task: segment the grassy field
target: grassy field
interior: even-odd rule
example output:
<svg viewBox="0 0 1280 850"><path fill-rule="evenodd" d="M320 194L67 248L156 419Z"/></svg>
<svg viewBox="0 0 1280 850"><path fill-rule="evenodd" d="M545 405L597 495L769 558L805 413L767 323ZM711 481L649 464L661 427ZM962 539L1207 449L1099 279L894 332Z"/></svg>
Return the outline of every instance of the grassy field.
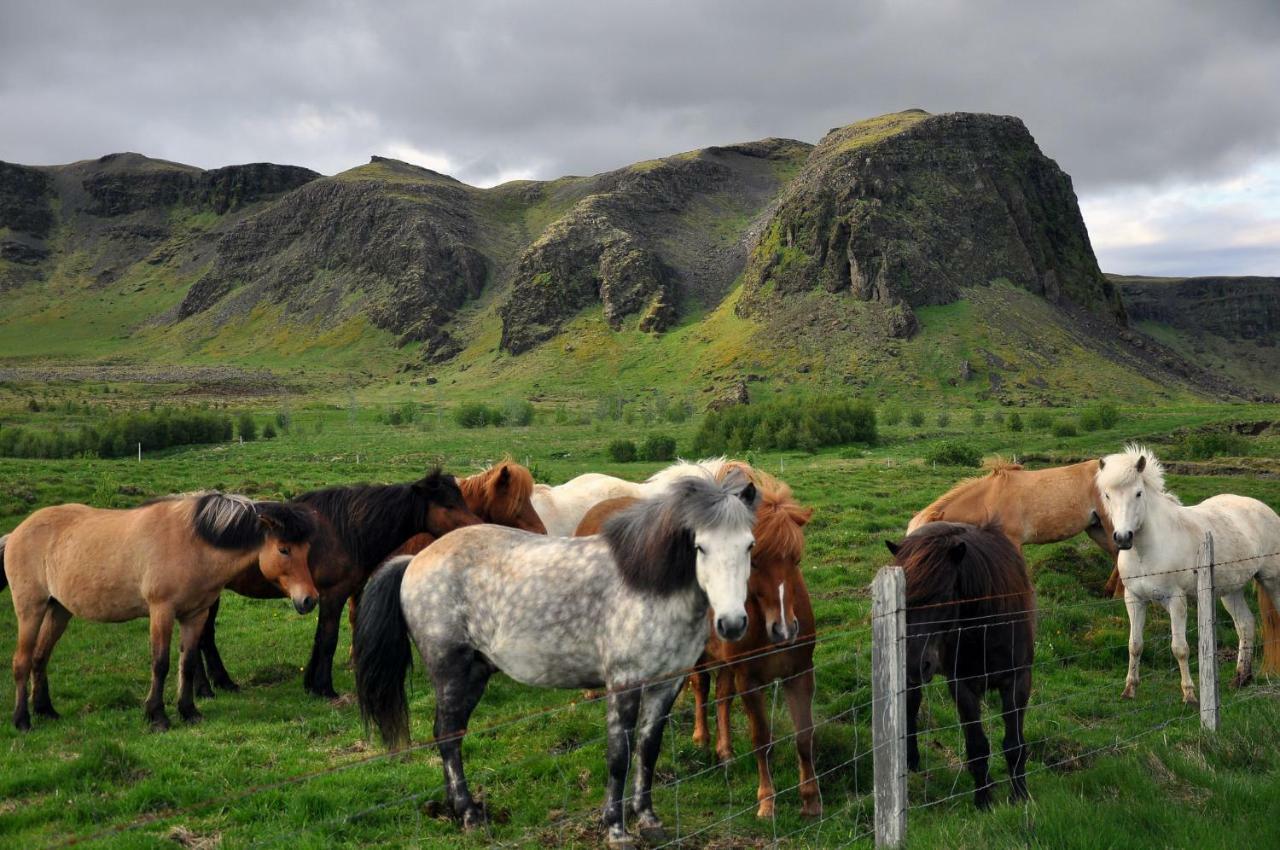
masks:
<svg viewBox="0 0 1280 850"><path fill-rule="evenodd" d="M74 619L50 666L53 697L64 718L19 736L7 723L0 729L0 846L29 848L82 842L107 847L547 846L594 846L601 841L595 818L603 798L603 708L573 692L534 690L496 676L475 716L465 749L469 774L492 813L489 829L465 837L441 813L440 762L429 750L390 759L365 738L354 703L306 698L299 682L315 622L280 604L226 597L218 626L224 657L245 690L202 702L203 724L149 734L139 709L148 681L147 624L96 625ZM910 846L1081 847L1280 846L1280 748L1272 742L1280 721L1279 683L1262 681L1240 693L1225 689L1221 734L1201 734L1195 714L1178 703L1164 617L1149 616L1143 686L1135 703L1120 703L1128 632L1123 604L1099 596L1110 565L1085 539L1028 550L1042 610L1027 739L1032 742L1031 804L974 812L955 715L940 682L930 687L922 745L926 771L910 777L912 802L932 804L909 816ZM971 470L932 466L919 459L939 439L963 440L986 453L1019 454L1047 464L1116 450L1126 438L1149 439L1159 450L1177 429L1280 419L1280 408L1169 403L1155 410L1126 410L1114 429L1056 439L1045 427L1016 432L957 408L940 427L937 409L921 408L925 424L884 426L881 446L750 456L751 462L790 481L801 501L815 508L804 566L822 636L817 647L818 764L827 816L817 823L800 820L795 791L780 796L776 821L755 820L755 768L741 715L736 713L736 760L724 770L690 742L691 700L680 698L659 760L657 811L692 846L842 846L871 828L868 582L886 557L882 540L900 536L911 514ZM697 425L600 422L575 414L559 425L549 404L531 427L461 430L443 412L426 409L407 427L383 424L392 390L372 397L306 405L278 399L240 399L231 408L253 407L264 421L287 408L291 429L276 440L169 450L137 461L0 459L0 530L8 530L39 505L70 501L125 507L157 494L210 487L280 498L332 482L407 480L434 462L463 475L509 453L552 484L590 469L640 479L662 464L610 464L603 449L615 437L670 433L686 451ZM1170 476L1171 487L1188 503L1225 490L1255 496L1280 507L1279 437L1248 438L1249 460L1223 459ZM30 387L0 391L2 423L50 424L83 414L23 408ZM786 711L776 699L776 787L790 789L797 780ZM414 739L430 736L432 694L418 664L411 680ZM0 656L12 652L14 618L8 600L0 602ZM117 406L149 401L132 387L105 402ZM352 691L351 672L339 664L335 686ZM83 400L84 388L71 388L56 399ZM1251 464L1266 474L1221 474ZM337 657L345 659L350 637L345 628ZM1235 646L1228 627L1218 636L1224 648ZM150 399L165 399L164 387L151 387Z"/></svg>

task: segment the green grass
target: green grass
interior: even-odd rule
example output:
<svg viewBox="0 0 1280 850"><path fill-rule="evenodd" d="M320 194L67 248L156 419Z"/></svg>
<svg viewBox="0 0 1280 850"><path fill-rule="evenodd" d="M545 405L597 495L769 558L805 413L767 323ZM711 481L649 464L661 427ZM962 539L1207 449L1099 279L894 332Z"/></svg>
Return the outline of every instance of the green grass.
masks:
<svg viewBox="0 0 1280 850"><path fill-rule="evenodd" d="M496 816L490 832L463 837L439 812L440 765L429 751L388 760L364 736L355 706L307 699L299 682L315 623L278 604L227 596L218 625L225 658L246 690L202 702L203 725L147 734L139 708L148 677L145 621L105 626L74 620L51 665L54 698L65 719L41 723L27 736L0 727L0 846L38 847L141 821L137 829L96 839L95 847L171 847L170 830L180 826L187 841L219 838L224 846L595 846L603 782L603 710L593 703L569 707L579 694L527 688L497 676L477 711L465 749L470 776ZM1280 702L1259 684L1238 704L1227 689L1222 733L1208 737L1174 700L1165 619L1153 614L1148 625L1144 683L1137 704L1119 702L1128 629L1122 604L1098 598L1109 564L1089 543L1079 540L1028 550L1042 609L1028 738L1034 743L1030 787L1036 802L978 815L968 803L969 778L956 767L960 743L954 730L924 735L926 773L910 778L913 801L956 799L910 815L911 846L1271 846L1279 829L1268 815L1280 801L1280 751L1273 743ZM935 439L963 440L985 453L1019 453L1059 461L1114 449L1128 436L1157 440L1177 427L1277 417L1277 407L1183 404L1126 410L1116 428L1059 441L1043 431L1011 434L990 421L975 430L967 409L953 406L948 427L936 428L937 407L929 407L924 427L882 426L883 444L871 449L749 456L754 463L789 480L801 501L815 508L804 567L821 630L832 634L818 646L818 764L829 818L783 846L839 846L868 829L871 815L868 717L848 709L869 699L866 583L885 560L883 539L899 536L911 514L967 472L920 461ZM169 450L142 461L0 461L0 529L10 529L35 507L68 500L123 507L157 494L214 486L258 496L288 496L321 484L365 480L407 480L438 460L462 475L509 452L552 483L591 469L639 479L662 463L613 464L604 458L610 440L671 432L685 452L697 424L554 423L548 402L532 427L462 430L444 408L422 407L413 426L379 424L390 402L362 394L346 402L291 403L292 431L275 441ZM689 778L656 794L667 827L692 831L746 809L690 844L769 841L776 825L754 819L755 771L748 757L721 771L690 742L690 705L684 697L663 746L658 782ZM1216 492L1244 492L1280 506L1280 479L1171 475L1171 486L1188 504ZM420 741L430 736L432 695L418 665L412 676L413 736ZM58 421L59 412L25 413L22 393L0 386L0 420L36 424ZM1045 765L1177 720L1129 749L1101 751L1070 771ZM777 835L804 829L794 791L778 799ZM936 727L956 722L942 686L934 684L924 716ZM780 789L795 784L794 756L785 742L774 751L775 782ZM0 656L12 650L13 614L0 604ZM735 713L736 753L749 750L742 715ZM1259 454L1276 456L1277 437L1254 438ZM336 687L351 692L352 674L339 663ZM104 396L120 405L144 400L127 392ZM288 401L257 402L263 419ZM87 387L72 385L45 390L73 397ZM777 735L791 728L778 699ZM345 659L350 638L345 626L337 658ZM530 718L491 732L483 730L514 718ZM1224 627L1222 646L1235 645Z"/></svg>

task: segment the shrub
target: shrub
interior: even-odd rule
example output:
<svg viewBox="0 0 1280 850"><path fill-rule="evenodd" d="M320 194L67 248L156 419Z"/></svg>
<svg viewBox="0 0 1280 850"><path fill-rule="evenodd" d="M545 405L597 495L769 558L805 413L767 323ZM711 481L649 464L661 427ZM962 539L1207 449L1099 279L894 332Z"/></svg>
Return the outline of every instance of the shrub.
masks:
<svg viewBox="0 0 1280 850"><path fill-rule="evenodd" d="M1247 439L1238 434L1227 432L1212 432L1186 435L1175 445L1175 453L1179 458L1189 460L1204 460L1222 456L1242 457L1250 453L1250 447Z"/></svg>
<svg viewBox="0 0 1280 850"><path fill-rule="evenodd" d="M275 414L275 423L277 427L281 432L288 431L291 424L291 416L288 412L282 411Z"/></svg>
<svg viewBox="0 0 1280 850"><path fill-rule="evenodd" d="M947 428L950 423L950 418L947 412L938 413L937 422L938 427L943 429Z"/></svg>
<svg viewBox="0 0 1280 850"><path fill-rule="evenodd" d="M933 445L926 451L925 460L930 463L947 466L976 467L981 465L982 457L981 452L971 445L958 441L943 441Z"/></svg>
<svg viewBox="0 0 1280 850"><path fill-rule="evenodd" d="M857 443L873 444L878 440L876 410L867 402L833 398L807 398L795 397L754 405L739 405L708 413L694 439L692 450L697 455L726 454L739 455L748 450L796 450L814 451L823 446Z"/></svg>
<svg viewBox="0 0 1280 850"><path fill-rule="evenodd" d="M1027 420L1027 424L1031 429L1048 431L1053 428L1054 422L1054 417L1049 412L1042 410L1036 410L1029 414Z"/></svg>
<svg viewBox="0 0 1280 850"><path fill-rule="evenodd" d="M268 440L273 439L277 436L277 432L274 423L269 421L264 425L262 432L262 437Z"/></svg>
<svg viewBox="0 0 1280 850"><path fill-rule="evenodd" d="M903 418L903 413L900 407L892 405L887 407L882 411L881 418L886 425L893 426L900 424Z"/></svg>
<svg viewBox="0 0 1280 850"><path fill-rule="evenodd" d="M1118 422L1120 418L1118 410L1113 404L1105 402L1090 406L1082 411L1079 417L1080 426L1085 431L1091 432L1100 430L1113 428Z"/></svg>
<svg viewBox="0 0 1280 850"><path fill-rule="evenodd" d="M611 442L607 448L607 454L609 458L615 462L622 463L628 463L636 460L637 450L635 443L628 439L619 439Z"/></svg>
<svg viewBox="0 0 1280 850"><path fill-rule="evenodd" d="M1016 410L1010 414L1008 421L1008 427L1011 432L1019 432L1023 431L1023 422L1020 415Z"/></svg>
<svg viewBox="0 0 1280 850"><path fill-rule="evenodd" d="M1064 438L1077 436L1077 429L1073 423L1064 419L1054 424L1052 432L1055 437Z"/></svg>
<svg viewBox="0 0 1280 850"><path fill-rule="evenodd" d="M922 427L925 421L925 416L921 411L913 410L908 413L906 418L909 425L916 428Z"/></svg>
<svg viewBox="0 0 1280 850"><path fill-rule="evenodd" d="M246 442L250 442L256 439L257 435L257 427L252 415L246 412L241 414L238 420L237 428L238 434L242 441Z"/></svg>
<svg viewBox="0 0 1280 850"><path fill-rule="evenodd" d="M228 441L233 437L233 421L229 416L198 409L181 409L161 408L154 412L136 412L112 416L102 421L84 425L73 431L59 429L44 431L18 427L0 428L0 456L39 458L101 457L105 458L133 456L139 442L147 452L174 446Z"/></svg>
<svg viewBox="0 0 1280 850"><path fill-rule="evenodd" d="M530 401L517 399L509 399L503 404L502 415L505 424L515 426L527 426L533 423L534 417L534 407Z"/></svg>
<svg viewBox="0 0 1280 850"><path fill-rule="evenodd" d="M653 434L648 437L638 450L640 458L647 461L670 461L676 458L676 440L669 435Z"/></svg>
<svg viewBox="0 0 1280 850"><path fill-rule="evenodd" d="M991 417L993 423L997 426L1003 426L1005 419L1004 413L1001 410L996 410Z"/></svg>
<svg viewBox="0 0 1280 850"><path fill-rule="evenodd" d="M976 409L971 413L971 421L974 428L980 428L984 426L986 422L986 416L983 411Z"/></svg>
<svg viewBox="0 0 1280 850"><path fill-rule="evenodd" d="M461 427L471 429L484 427L488 425L501 425L503 421L503 415L501 411L479 402L474 402L461 405L454 411L454 419Z"/></svg>

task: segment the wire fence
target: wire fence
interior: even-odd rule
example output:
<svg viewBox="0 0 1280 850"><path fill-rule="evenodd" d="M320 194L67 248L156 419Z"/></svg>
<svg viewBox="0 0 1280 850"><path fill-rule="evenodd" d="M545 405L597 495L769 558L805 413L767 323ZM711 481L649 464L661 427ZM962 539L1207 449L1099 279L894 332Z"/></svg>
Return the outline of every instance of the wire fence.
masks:
<svg viewBox="0 0 1280 850"><path fill-rule="evenodd" d="M723 676L778 660L779 655L813 652L812 662L706 699L705 711L714 716L725 701L757 703L765 712L747 747L717 754L689 740L696 721L692 700L681 700L667 715L663 755L652 785L654 808L665 820L666 834L650 847L698 846L729 836L768 846L876 844L890 846L902 843L910 814L965 805L975 796L964 734L976 725L960 718L949 688L1019 673L1023 666L1007 663L973 672L943 671L934 683L916 687L908 682L906 587L900 568L885 568L872 586L872 614L860 622L812 631L789 644L773 645L622 687L474 725L465 731L471 786L489 814L477 838L489 847L600 843L604 836L599 824L606 735L600 713L610 696L687 679L693 673ZM1095 635L1073 635L1070 628L1091 611L1118 608L1117 600L1098 599L1026 606L968 619L958 627L987 635L1011 618L1034 618L1038 626L1029 699L1023 709L1032 733L1021 735L1029 760L1024 776L1075 770L1109 754L1124 751L1172 725L1200 722L1216 729L1218 710L1216 678L1205 679L1205 669L1218 670L1213 570L1274 555L1263 555L1215 565L1210 551L1186 570L1197 578L1198 612L1186 631L1201 677L1199 706L1184 704L1178 660L1160 639L1143 649L1141 683L1135 700L1120 700L1120 679L1048 692L1035 687L1035 669L1047 666L1115 669L1129 654L1129 641L1105 629ZM398 839L457 836L441 798L445 790L437 760L414 757L436 749L442 740L430 737L396 752L367 753L318 770L153 812L53 846L93 843L203 815L237 821L252 801L272 800L307 784L339 781L357 786L393 766L406 793L307 821L304 832L332 840L364 840L369 829L391 833ZM1002 799L1014 786L1001 754L1006 708L986 711L977 725L996 743L988 791ZM829 687L840 695L820 702L810 724L797 725L790 718L789 689L815 679L819 694ZM919 692L918 770L908 770L906 702L914 688ZM299 826L287 821L245 846L276 846L298 842ZM798 745L811 736L819 738L811 780L798 766ZM507 810L508 801L531 797L547 805L537 818ZM1235 691L1226 705L1277 693L1269 687ZM925 640L955 631L939 626L910 632L910 640ZM1037 725L1037 715L1052 706L1055 726ZM977 601L966 599L909 609L916 612ZM510 758L511 742L526 744L523 757ZM815 784L821 815L806 797ZM746 774L753 763L757 770L756 794ZM624 811L634 802L634 787L624 801Z"/></svg>

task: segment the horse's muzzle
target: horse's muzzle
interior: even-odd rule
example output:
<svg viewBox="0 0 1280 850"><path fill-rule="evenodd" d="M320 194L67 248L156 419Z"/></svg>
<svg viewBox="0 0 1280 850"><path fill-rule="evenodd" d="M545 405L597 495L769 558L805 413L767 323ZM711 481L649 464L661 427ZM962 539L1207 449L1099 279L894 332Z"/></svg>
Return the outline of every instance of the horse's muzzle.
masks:
<svg viewBox="0 0 1280 850"><path fill-rule="evenodd" d="M1132 549L1134 533L1130 531L1122 533L1118 531L1113 534L1113 540L1118 550L1127 550Z"/></svg>
<svg viewBox="0 0 1280 850"><path fill-rule="evenodd" d="M309 595L301 599L293 598L292 603L297 613L304 615L312 611L316 606L318 599L314 596Z"/></svg>
<svg viewBox="0 0 1280 850"><path fill-rule="evenodd" d="M721 639L731 642L741 639L747 630L747 617L745 613L737 616L718 616L715 623L717 633Z"/></svg>
<svg viewBox="0 0 1280 850"><path fill-rule="evenodd" d="M781 621L773 622L770 627L770 639L773 644L792 642L798 635L800 629L798 618L793 617L789 624L784 625Z"/></svg>

